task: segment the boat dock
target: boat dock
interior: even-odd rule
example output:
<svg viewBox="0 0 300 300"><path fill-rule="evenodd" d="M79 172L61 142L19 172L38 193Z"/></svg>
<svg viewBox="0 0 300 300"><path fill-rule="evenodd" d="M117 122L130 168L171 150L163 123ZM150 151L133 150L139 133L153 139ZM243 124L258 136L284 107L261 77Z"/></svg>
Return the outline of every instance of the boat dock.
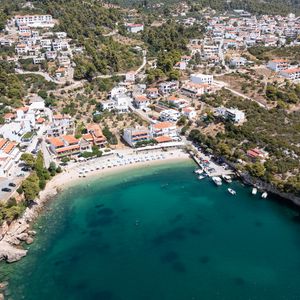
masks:
<svg viewBox="0 0 300 300"><path fill-rule="evenodd" d="M226 175L234 175L235 173L234 171L228 168L221 165L219 165L214 162L207 156L194 147L195 152L191 151L190 150L190 154L193 159L198 165L201 169L202 168L209 177L219 176Z"/></svg>

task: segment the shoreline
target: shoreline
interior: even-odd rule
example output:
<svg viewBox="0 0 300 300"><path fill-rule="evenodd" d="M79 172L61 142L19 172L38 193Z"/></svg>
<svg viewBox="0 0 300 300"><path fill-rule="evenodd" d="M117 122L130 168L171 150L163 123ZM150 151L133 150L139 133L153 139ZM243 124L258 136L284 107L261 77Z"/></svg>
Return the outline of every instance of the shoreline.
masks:
<svg viewBox="0 0 300 300"><path fill-rule="evenodd" d="M123 159L138 157L142 160L127 164L117 164L111 167L100 168L101 165L113 164L121 159L117 157L101 157L85 162L77 163L69 166L61 173L52 178L47 184L44 190L41 191L31 207L27 207L22 217L14 221L9 226L6 222L1 226L0 233L1 237L0 242L0 259L10 263L18 261L28 254L28 250L23 249L22 243L31 244L34 240L36 232L30 229L32 225L39 216L41 212L49 201L54 198L62 191L72 186L77 182L88 181L94 178L102 178L120 172L127 172L134 169L139 169L143 167L150 167L190 160L190 155L182 149L176 149L167 151L158 151L147 153L142 153L136 154L132 153ZM147 161L141 158L156 154L155 159ZM82 176L78 173L83 169L87 170ZM99 166L96 170L94 166Z"/></svg>

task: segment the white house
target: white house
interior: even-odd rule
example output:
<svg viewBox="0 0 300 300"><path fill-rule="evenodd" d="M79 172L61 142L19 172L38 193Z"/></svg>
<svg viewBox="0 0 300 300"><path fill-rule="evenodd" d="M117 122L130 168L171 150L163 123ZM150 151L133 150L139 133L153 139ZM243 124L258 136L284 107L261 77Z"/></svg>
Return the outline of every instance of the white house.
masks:
<svg viewBox="0 0 300 300"><path fill-rule="evenodd" d="M12 176L15 168L21 156L21 152L19 150L17 146L18 145L16 142L12 142L6 139L0 138L0 177L8 177Z"/></svg>
<svg viewBox="0 0 300 300"><path fill-rule="evenodd" d="M231 59L229 63L230 67L235 68L239 68L245 66L247 62L247 59L246 59L242 57L235 57L231 58Z"/></svg>
<svg viewBox="0 0 300 300"><path fill-rule="evenodd" d="M134 96L134 98L133 103L135 107L139 109L143 109L147 108L150 104L150 100L144 95L138 95Z"/></svg>
<svg viewBox="0 0 300 300"><path fill-rule="evenodd" d="M128 82L134 82L136 78L136 75L134 71L130 71L132 72L127 72L125 76L125 81Z"/></svg>
<svg viewBox="0 0 300 300"><path fill-rule="evenodd" d="M300 80L300 68L292 68L290 69L282 70L280 73L281 77L282 75L283 77L293 81Z"/></svg>
<svg viewBox="0 0 300 300"><path fill-rule="evenodd" d="M284 59L276 59L269 61L267 67L272 70L276 72L280 72L280 71L288 69L290 65L289 66L289 61Z"/></svg>
<svg viewBox="0 0 300 300"><path fill-rule="evenodd" d="M144 30L144 25L142 24L127 23L126 25L125 23L125 26L128 32L129 31L131 33L137 33Z"/></svg>
<svg viewBox="0 0 300 300"><path fill-rule="evenodd" d="M184 83L181 88L181 93L187 96L192 98L196 98L204 94L204 93L208 93L210 90L210 85L203 83L194 83L190 81L188 81Z"/></svg>
<svg viewBox="0 0 300 300"><path fill-rule="evenodd" d="M148 129L146 128L126 128L124 131L123 136L122 136L125 141L129 146L133 147L139 142L144 142L150 140L150 133Z"/></svg>
<svg viewBox="0 0 300 300"><path fill-rule="evenodd" d="M166 121L162 122L159 122L155 124L151 124L150 126L150 130L151 136L155 138L163 136L167 136L171 138L172 139L176 139L178 136L176 124L172 122Z"/></svg>
<svg viewBox="0 0 300 300"><path fill-rule="evenodd" d="M175 122L179 119L181 114L177 110L171 109L167 109L169 110L164 110L160 112L160 120L162 121L166 121Z"/></svg>
<svg viewBox="0 0 300 300"><path fill-rule="evenodd" d="M225 119L229 120L235 123L240 123L244 121L245 119L245 114L244 112L237 109L231 108L226 108L224 112L224 115Z"/></svg>
<svg viewBox="0 0 300 300"><path fill-rule="evenodd" d="M68 134L73 132L74 130L74 123L72 119L69 115L58 114L54 114L50 121L51 122L50 127L47 132L48 135L53 136L58 136Z"/></svg>
<svg viewBox="0 0 300 300"><path fill-rule="evenodd" d="M183 115L186 116L189 120L193 120L195 119L197 114L196 113L195 109L191 107L185 107L187 108L183 108L182 111Z"/></svg>
<svg viewBox="0 0 300 300"><path fill-rule="evenodd" d="M187 106L188 105L186 100L181 98L179 98L175 96L171 96L167 98L166 101L173 106L177 108L183 108Z"/></svg>
<svg viewBox="0 0 300 300"><path fill-rule="evenodd" d="M146 91L147 97L152 98L150 99L155 99L159 97L159 93L157 88L148 88Z"/></svg>
<svg viewBox="0 0 300 300"><path fill-rule="evenodd" d="M179 82L177 81L166 81L168 82L164 82L160 83L159 88L160 93L165 94L169 94L178 90L179 86Z"/></svg>
<svg viewBox="0 0 300 300"><path fill-rule="evenodd" d="M197 74L191 74L190 79L193 82L191 83L202 84L200 83L212 84L213 82L213 75L207 75L199 73Z"/></svg>

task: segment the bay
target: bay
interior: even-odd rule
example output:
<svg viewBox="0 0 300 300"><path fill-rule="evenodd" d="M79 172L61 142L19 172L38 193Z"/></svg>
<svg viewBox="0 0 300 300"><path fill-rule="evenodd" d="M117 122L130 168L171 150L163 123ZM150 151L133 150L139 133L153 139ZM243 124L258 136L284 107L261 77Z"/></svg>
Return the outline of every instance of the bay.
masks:
<svg viewBox="0 0 300 300"><path fill-rule="evenodd" d="M190 161L125 171L102 178L94 178L67 189L48 205L47 209L36 223L37 237L26 258L15 264L1 266L1 279L9 278L9 294L12 299L45 300L51 299L147 300L221 299L225 300L264 299L300 299L300 224L297 211L272 199L263 200L258 196L251 196L251 190L237 181L230 185L238 192L234 197L227 192L228 185L224 183L221 187L216 187L209 179L199 180L193 173L195 165Z"/></svg>

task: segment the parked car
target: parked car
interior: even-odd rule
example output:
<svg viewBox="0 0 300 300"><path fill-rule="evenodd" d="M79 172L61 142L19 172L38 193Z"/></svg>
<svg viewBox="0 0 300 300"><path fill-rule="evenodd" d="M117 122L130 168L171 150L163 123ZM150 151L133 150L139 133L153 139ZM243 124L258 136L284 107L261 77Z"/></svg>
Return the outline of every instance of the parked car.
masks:
<svg viewBox="0 0 300 300"><path fill-rule="evenodd" d="M21 171L26 172L30 171L30 168L28 167L23 167L21 170Z"/></svg>
<svg viewBox="0 0 300 300"><path fill-rule="evenodd" d="M2 191L5 192L10 192L13 191L9 188L2 188Z"/></svg>
<svg viewBox="0 0 300 300"><path fill-rule="evenodd" d="M9 186L12 187L16 187L16 184L11 182L10 184L9 182Z"/></svg>

